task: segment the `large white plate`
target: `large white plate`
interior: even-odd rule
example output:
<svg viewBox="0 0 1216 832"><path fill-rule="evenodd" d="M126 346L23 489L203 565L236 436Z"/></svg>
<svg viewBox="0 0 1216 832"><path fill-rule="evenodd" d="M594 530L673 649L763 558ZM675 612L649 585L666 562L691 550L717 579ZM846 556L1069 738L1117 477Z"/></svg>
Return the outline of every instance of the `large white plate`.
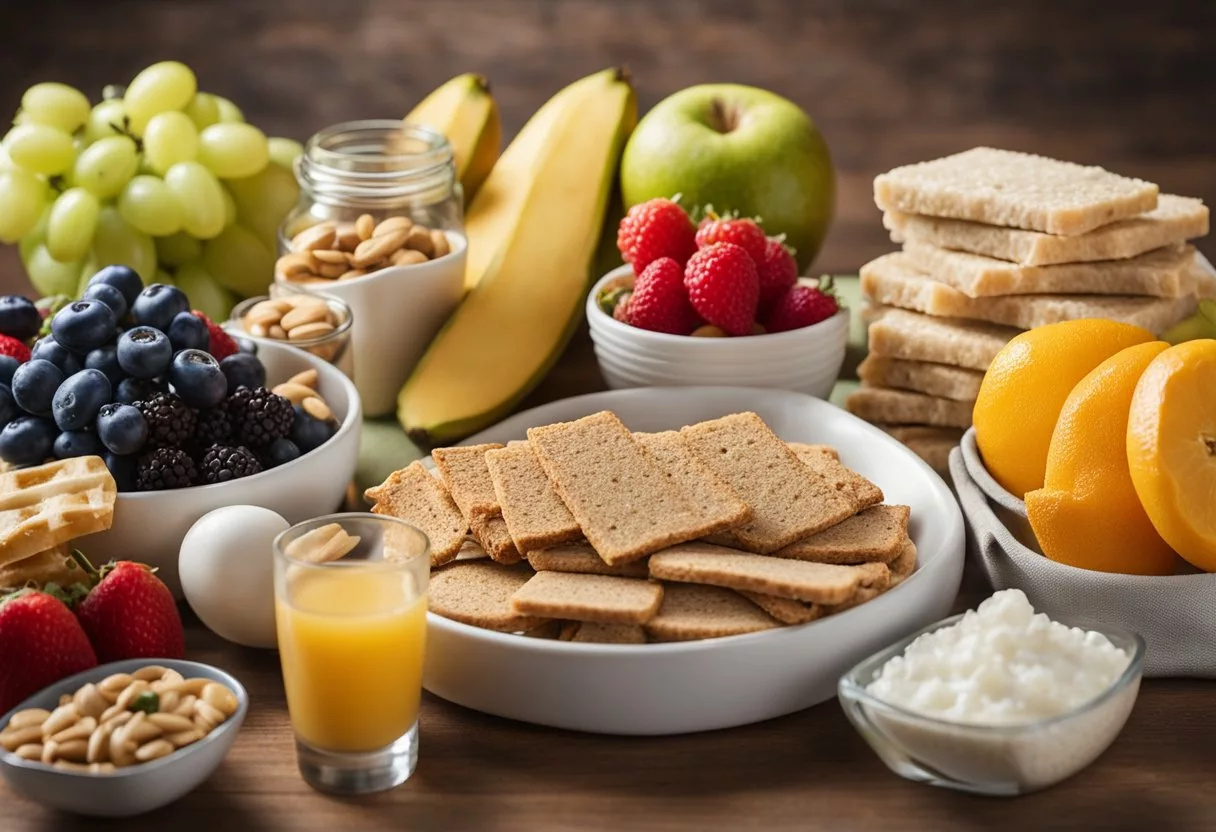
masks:
<svg viewBox="0 0 1216 832"><path fill-rule="evenodd" d="M793 392L725 387L623 389L562 400L515 415L467 442L502 442L525 437L527 428L567 420L612 409L632 430L649 431L671 429L740 411L756 411L783 440L833 444L847 465L880 485L889 503L911 506L910 533L919 550L919 569L900 586L859 607L817 622L747 635L695 642L628 646L580 644L495 633L430 614L424 688L446 700L487 713L548 726L608 734L657 735L701 731L748 724L804 709L834 696L838 678L855 663L892 642L947 615L959 588L964 558L964 527L957 503L942 479L912 452L886 434L825 401Z"/></svg>

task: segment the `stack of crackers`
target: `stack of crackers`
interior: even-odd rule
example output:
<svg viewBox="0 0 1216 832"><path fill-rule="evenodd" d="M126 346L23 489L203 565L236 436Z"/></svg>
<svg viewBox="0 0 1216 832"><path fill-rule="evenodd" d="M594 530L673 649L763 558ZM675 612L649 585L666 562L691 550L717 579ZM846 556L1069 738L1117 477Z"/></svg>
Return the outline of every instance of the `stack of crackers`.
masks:
<svg viewBox="0 0 1216 832"><path fill-rule="evenodd" d="M1216 272L1188 241L1209 233L1209 210L1198 199L1160 194L1155 184L1088 167L1012 151L977 148L951 156L895 169L875 178L875 199L892 239L904 247L864 265L860 270L862 293L871 304L868 357L858 369L863 385L846 403L851 412L885 427L936 466L944 469L947 453L968 426L982 376L995 354L1018 332L1054 322L1103 317L1139 325L1159 334L1197 311L1197 298L1216 295Z"/></svg>
<svg viewBox="0 0 1216 832"><path fill-rule="evenodd" d="M903 580L915 568L916 550L908 535L909 507L883 504L882 490L844 465L832 447L783 443L755 413L741 413L662 433L632 433L613 413L600 412L576 421L529 429L527 441L435 449L433 472L417 461L366 492L375 512L398 517L421 528L431 540L430 610L453 620L497 631L584 642L639 644L651 641L682 641L736 635L807 622L864 603Z"/></svg>

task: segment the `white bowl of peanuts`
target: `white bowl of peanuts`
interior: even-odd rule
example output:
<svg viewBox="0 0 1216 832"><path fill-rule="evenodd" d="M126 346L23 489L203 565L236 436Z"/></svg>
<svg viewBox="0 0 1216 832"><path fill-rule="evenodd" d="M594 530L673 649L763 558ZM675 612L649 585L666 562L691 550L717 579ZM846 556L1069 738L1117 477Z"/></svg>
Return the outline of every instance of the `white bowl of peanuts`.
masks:
<svg viewBox="0 0 1216 832"><path fill-rule="evenodd" d="M142 814L175 801L205 781L221 763L235 739L248 710L248 695L240 682L226 672L204 664L170 659L135 659L106 664L61 680L26 700L0 720L0 774L15 792L51 808L89 816L126 817Z"/></svg>

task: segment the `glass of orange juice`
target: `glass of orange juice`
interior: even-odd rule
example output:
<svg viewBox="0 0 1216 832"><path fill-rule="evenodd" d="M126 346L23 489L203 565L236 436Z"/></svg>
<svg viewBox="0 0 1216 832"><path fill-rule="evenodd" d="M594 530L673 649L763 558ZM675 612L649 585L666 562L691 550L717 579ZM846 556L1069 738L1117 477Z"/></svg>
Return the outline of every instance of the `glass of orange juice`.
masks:
<svg viewBox="0 0 1216 832"><path fill-rule="evenodd" d="M408 780L416 767L418 751L418 719L426 635L426 594L429 575L429 541L422 531L395 518L361 512L325 516L292 526L274 540L277 634L288 707L297 743L298 766L305 781L319 790L345 795L388 790Z"/></svg>

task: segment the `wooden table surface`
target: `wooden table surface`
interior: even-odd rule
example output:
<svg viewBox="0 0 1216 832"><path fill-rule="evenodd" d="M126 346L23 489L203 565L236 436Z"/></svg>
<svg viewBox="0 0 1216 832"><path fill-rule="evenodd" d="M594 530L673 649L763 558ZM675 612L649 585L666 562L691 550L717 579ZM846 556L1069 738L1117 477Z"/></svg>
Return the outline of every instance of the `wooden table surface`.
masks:
<svg viewBox="0 0 1216 832"><path fill-rule="evenodd" d="M816 268L842 273L891 248L869 196L870 180L883 169L983 143L1046 153L1158 181L1164 190L1215 200L1216 4L1169 0L1144 3L1097 2L981 4L960 0L902 3L879 0L620 0L357 0L184 0L180 2L47 0L6 6L0 33L0 114L14 110L24 87L47 78L75 83L96 96L103 83L124 81L152 60L177 57L197 68L203 87L231 97L267 132L302 138L336 120L403 113L426 91L460 71L479 70L491 76L509 136L558 86L609 64L628 63L644 109L684 85L725 79L781 91L811 112L830 142L839 173L838 220ZM518 830L1048 829L1204 829L1216 825L1216 790L1211 786L1216 707L1210 682L1148 681L1124 734L1092 768L1051 791L1014 800L982 799L908 783L889 773L847 723L836 701L782 719L739 729L675 738L608 738L537 728L477 714L427 696L422 711L422 757L415 779L389 794L345 801L313 793L297 775L276 654L228 646L188 616L189 657L224 666L243 679L254 699L249 719L227 761L203 787L172 806L142 818L106 824L49 813L0 789L0 831L93 829ZM585 331L528 404L601 388ZM0 250L0 292L28 289L11 248ZM959 604L972 605L988 591L969 571Z"/></svg>

